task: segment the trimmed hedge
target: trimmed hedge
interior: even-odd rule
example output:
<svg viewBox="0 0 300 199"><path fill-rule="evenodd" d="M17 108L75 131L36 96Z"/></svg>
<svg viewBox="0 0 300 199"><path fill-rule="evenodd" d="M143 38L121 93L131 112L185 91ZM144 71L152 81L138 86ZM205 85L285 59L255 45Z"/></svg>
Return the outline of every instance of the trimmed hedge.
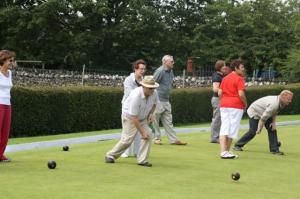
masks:
<svg viewBox="0 0 300 199"><path fill-rule="evenodd" d="M121 101L123 94L122 89L118 88L82 87L14 87L12 91L12 101L13 107L11 137L18 137L44 135L85 131L120 128L121 126ZM212 93L210 88L196 88L192 89L174 89L172 93L171 99L174 123L186 123L207 122L211 121L212 111L210 102ZM278 95L282 89L289 89L294 92L294 99L292 104L281 112L281 114L300 114L300 84L286 86L279 86L248 88L246 93L249 104L258 98L268 95Z"/></svg>
<svg viewBox="0 0 300 199"><path fill-rule="evenodd" d="M121 89L90 87L56 87L52 88L48 87L32 87L28 88L20 87L15 87L12 91L12 110L13 108L11 137L45 135L83 131L90 131L104 129L120 128L121 124L120 116L121 114L121 100L123 93Z"/></svg>
<svg viewBox="0 0 300 199"><path fill-rule="evenodd" d="M172 104L173 119L174 123L189 123L206 122L210 122L212 117L211 99L212 93L211 88L193 88L189 89L177 89L172 92L171 102ZM287 107L280 112L280 114L300 114L300 84L292 84L294 85L280 86L270 86L250 87L246 89L246 93L248 104L249 105L254 101L259 98L269 95L278 95L282 90L286 89L291 90L294 94L293 102ZM247 117L247 114L244 114L244 117Z"/></svg>

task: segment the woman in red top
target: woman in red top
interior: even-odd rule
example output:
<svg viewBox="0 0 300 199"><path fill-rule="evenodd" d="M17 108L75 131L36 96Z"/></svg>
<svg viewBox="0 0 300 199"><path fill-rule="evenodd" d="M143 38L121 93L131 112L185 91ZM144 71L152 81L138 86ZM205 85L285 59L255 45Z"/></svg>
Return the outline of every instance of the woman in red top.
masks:
<svg viewBox="0 0 300 199"><path fill-rule="evenodd" d="M234 60L231 64L231 68L233 71L223 79L219 89L220 103L221 120L220 141L221 152L220 154L221 158L226 159L233 159L237 157L237 155L235 155L230 151L230 147L233 139L237 138L240 122L244 111L247 106L247 102L245 94L245 86L243 75L244 77L245 70L244 66L241 60Z"/></svg>

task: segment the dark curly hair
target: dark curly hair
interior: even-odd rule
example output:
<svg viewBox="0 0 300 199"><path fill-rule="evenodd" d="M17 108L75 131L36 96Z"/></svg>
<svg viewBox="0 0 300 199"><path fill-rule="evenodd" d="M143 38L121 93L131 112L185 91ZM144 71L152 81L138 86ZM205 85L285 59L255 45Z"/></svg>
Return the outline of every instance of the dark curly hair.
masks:
<svg viewBox="0 0 300 199"><path fill-rule="evenodd" d="M242 60L238 59L234 60L233 60L230 65L231 70L234 71L237 69L239 69L240 65L243 64Z"/></svg>

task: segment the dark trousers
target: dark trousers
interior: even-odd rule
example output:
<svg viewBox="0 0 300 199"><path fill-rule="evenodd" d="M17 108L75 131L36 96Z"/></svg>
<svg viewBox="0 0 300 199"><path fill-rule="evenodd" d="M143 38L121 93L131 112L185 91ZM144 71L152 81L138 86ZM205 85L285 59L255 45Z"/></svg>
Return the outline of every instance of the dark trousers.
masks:
<svg viewBox="0 0 300 199"><path fill-rule="evenodd" d="M235 145L235 146L242 147L245 145L256 136L257 126L258 128L259 119L250 118L249 121L249 131L240 138ZM269 118L265 123L265 127L267 130L268 131L269 145L270 152L274 152L279 151L278 143L277 132L275 129L274 132L270 126L270 125L272 122L272 118Z"/></svg>

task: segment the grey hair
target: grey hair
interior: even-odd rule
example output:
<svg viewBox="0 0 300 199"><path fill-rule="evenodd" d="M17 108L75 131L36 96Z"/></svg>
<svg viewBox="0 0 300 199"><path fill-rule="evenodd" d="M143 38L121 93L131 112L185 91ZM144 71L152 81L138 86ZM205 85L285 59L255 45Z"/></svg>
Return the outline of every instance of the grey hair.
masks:
<svg viewBox="0 0 300 199"><path fill-rule="evenodd" d="M293 95L293 93L291 91L287 90L283 90L282 92L281 90L280 96L285 95L289 94L287 95Z"/></svg>
<svg viewBox="0 0 300 199"><path fill-rule="evenodd" d="M173 59L173 56L169 55L164 55L162 59L162 64L164 64L167 59Z"/></svg>

